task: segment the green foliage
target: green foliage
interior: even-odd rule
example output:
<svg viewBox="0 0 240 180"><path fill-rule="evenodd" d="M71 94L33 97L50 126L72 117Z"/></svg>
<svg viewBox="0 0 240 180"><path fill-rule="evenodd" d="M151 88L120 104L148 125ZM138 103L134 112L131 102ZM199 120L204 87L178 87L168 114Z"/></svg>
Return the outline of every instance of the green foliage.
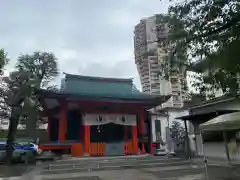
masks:
<svg viewBox="0 0 240 180"><path fill-rule="evenodd" d="M172 137L177 145L180 145L184 143L185 136L185 132L184 129L178 121L173 121L173 124L171 129L171 133Z"/></svg>
<svg viewBox="0 0 240 180"><path fill-rule="evenodd" d="M17 128L22 111L24 103L24 99L28 96L31 91L29 91L33 77L27 72L21 71L23 72L16 71L11 73L9 77L4 79L5 83L4 84L4 88L3 86L0 88L1 98L4 102L0 104L7 108L5 109L1 108L2 114L3 116L4 114L4 118L8 118L10 122L8 131L7 142L7 159L8 163L11 163L12 155L12 146L15 139L15 135L17 130Z"/></svg>
<svg viewBox="0 0 240 180"><path fill-rule="evenodd" d="M19 71L25 71L31 73L35 78L34 87L39 88L41 87L39 86L46 87L50 81L58 75L57 59L53 53L41 52L35 52L32 54L21 55L18 59L17 66L16 64L16 69Z"/></svg>
<svg viewBox="0 0 240 180"><path fill-rule="evenodd" d="M4 67L8 62L9 61L7 57L7 55L3 49L0 49L0 74L4 73L2 71Z"/></svg>
<svg viewBox="0 0 240 180"><path fill-rule="evenodd" d="M240 63L239 59L240 55L239 47L240 43L240 1L238 0L193 0L187 1L183 0L181 1L177 1L174 5L170 6L167 14L162 17L162 22L166 23L170 26L168 37L161 45L166 47L170 47L171 52L168 57L169 59L169 63L179 66L186 64L191 67L194 62L200 60L208 60L208 67L211 72L210 77L215 88L221 88L226 92L236 93L237 89L236 80L236 75L240 70ZM201 83L195 85L196 88L204 89L206 91L208 87ZM198 78L195 82L199 82Z"/></svg>
<svg viewBox="0 0 240 180"><path fill-rule="evenodd" d="M0 89L1 102L0 115L4 118L8 118L10 121L8 132L8 136L7 145L8 143L7 154L8 160L11 160L12 154L12 146L15 136L17 130L17 126L19 122L26 124L26 128L28 133L28 137L35 138L37 120L39 119L39 112L42 110L39 102L34 92L35 88L46 87L48 84L48 82L58 75L57 60L53 53L40 52L36 52L30 55L29 54L20 56L16 65L15 71L11 73L9 77L3 79L4 81Z"/></svg>
<svg viewBox="0 0 240 180"><path fill-rule="evenodd" d="M34 93L34 89L42 87L43 88L49 88L48 83L55 78L58 74L59 73L57 65L57 60L54 54L53 53L41 52L35 52L32 54L21 55L18 59L17 66L16 64L16 69L20 72L26 72L30 74L33 78L32 84L29 86L28 93L24 100L24 104L21 116L22 123L26 123L26 128L28 132L29 136L30 136L35 139L35 135L36 127L38 122L37 121L41 119L40 116L42 109L41 105L38 99Z"/></svg>

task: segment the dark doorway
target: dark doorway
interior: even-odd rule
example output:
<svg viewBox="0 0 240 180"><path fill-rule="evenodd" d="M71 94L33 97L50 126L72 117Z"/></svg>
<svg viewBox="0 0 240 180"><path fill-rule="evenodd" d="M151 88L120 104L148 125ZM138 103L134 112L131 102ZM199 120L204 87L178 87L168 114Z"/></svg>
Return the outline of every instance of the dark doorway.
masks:
<svg viewBox="0 0 240 180"><path fill-rule="evenodd" d="M77 111L71 111L68 113L67 124L67 129L66 140L68 140L79 141L81 138L80 125L81 127L81 114Z"/></svg>
<svg viewBox="0 0 240 180"><path fill-rule="evenodd" d="M49 128L50 132L50 135L49 140L52 141L58 141L58 137L59 123L59 119L55 118L52 118L51 121L50 130Z"/></svg>
<svg viewBox="0 0 240 180"><path fill-rule="evenodd" d="M91 126L91 142L105 142L107 143L120 142L124 140L124 127L125 126L112 123L107 124L98 126L97 125L93 126Z"/></svg>

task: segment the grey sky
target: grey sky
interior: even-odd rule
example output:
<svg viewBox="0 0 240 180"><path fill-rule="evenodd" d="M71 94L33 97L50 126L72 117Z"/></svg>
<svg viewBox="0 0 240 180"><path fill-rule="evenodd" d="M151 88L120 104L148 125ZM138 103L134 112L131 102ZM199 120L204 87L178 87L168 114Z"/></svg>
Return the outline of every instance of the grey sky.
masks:
<svg viewBox="0 0 240 180"><path fill-rule="evenodd" d="M27 0L14 0L8 1L0 0L1 4L0 9L0 48L4 48L8 53L12 63L7 67L10 71L15 63L18 55L40 50L41 51L54 52L58 59L61 72L74 73L78 74L108 77L133 77L137 86L140 87L137 72L134 61L133 48L133 33L134 25L138 23L140 19L158 13L165 13L169 4L166 0L123 0L119 1L115 0L43 0L39 1ZM60 83L58 78L57 83Z"/></svg>

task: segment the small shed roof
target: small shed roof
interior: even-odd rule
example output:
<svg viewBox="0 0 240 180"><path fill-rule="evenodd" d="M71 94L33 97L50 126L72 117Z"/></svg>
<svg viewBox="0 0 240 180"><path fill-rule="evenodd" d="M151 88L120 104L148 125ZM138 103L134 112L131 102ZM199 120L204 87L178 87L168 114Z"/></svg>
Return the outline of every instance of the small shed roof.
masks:
<svg viewBox="0 0 240 180"><path fill-rule="evenodd" d="M191 110L201 107L205 107L207 106L216 104L221 103L232 101L236 99L237 98L239 98L240 94L232 95L227 94L225 95L213 98L209 100L204 100L199 102L199 101L191 105L189 108Z"/></svg>
<svg viewBox="0 0 240 180"><path fill-rule="evenodd" d="M223 110L218 110L210 112L202 113L191 114L186 116L183 116L175 118L175 119L184 120L190 121L198 123L202 123L210 120L211 119L221 115L230 113L237 112L237 110L225 110L221 109Z"/></svg>
<svg viewBox="0 0 240 180"><path fill-rule="evenodd" d="M204 131L221 131L236 130L240 129L240 112L236 112L232 113L221 115L212 119L211 120L200 125L200 129Z"/></svg>

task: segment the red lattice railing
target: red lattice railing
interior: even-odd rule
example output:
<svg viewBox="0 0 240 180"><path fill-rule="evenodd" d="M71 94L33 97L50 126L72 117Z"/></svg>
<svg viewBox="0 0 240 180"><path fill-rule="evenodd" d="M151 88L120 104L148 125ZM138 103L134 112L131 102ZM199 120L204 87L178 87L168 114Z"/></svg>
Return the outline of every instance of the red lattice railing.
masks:
<svg viewBox="0 0 240 180"><path fill-rule="evenodd" d="M106 144L104 143L90 143L89 150L89 155L92 156L100 156L105 155Z"/></svg>
<svg viewBox="0 0 240 180"><path fill-rule="evenodd" d="M125 156L126 155L130 155L134 154L134 149L132 141L127 141L129 142L125 142L124 147Z"/></svg>

